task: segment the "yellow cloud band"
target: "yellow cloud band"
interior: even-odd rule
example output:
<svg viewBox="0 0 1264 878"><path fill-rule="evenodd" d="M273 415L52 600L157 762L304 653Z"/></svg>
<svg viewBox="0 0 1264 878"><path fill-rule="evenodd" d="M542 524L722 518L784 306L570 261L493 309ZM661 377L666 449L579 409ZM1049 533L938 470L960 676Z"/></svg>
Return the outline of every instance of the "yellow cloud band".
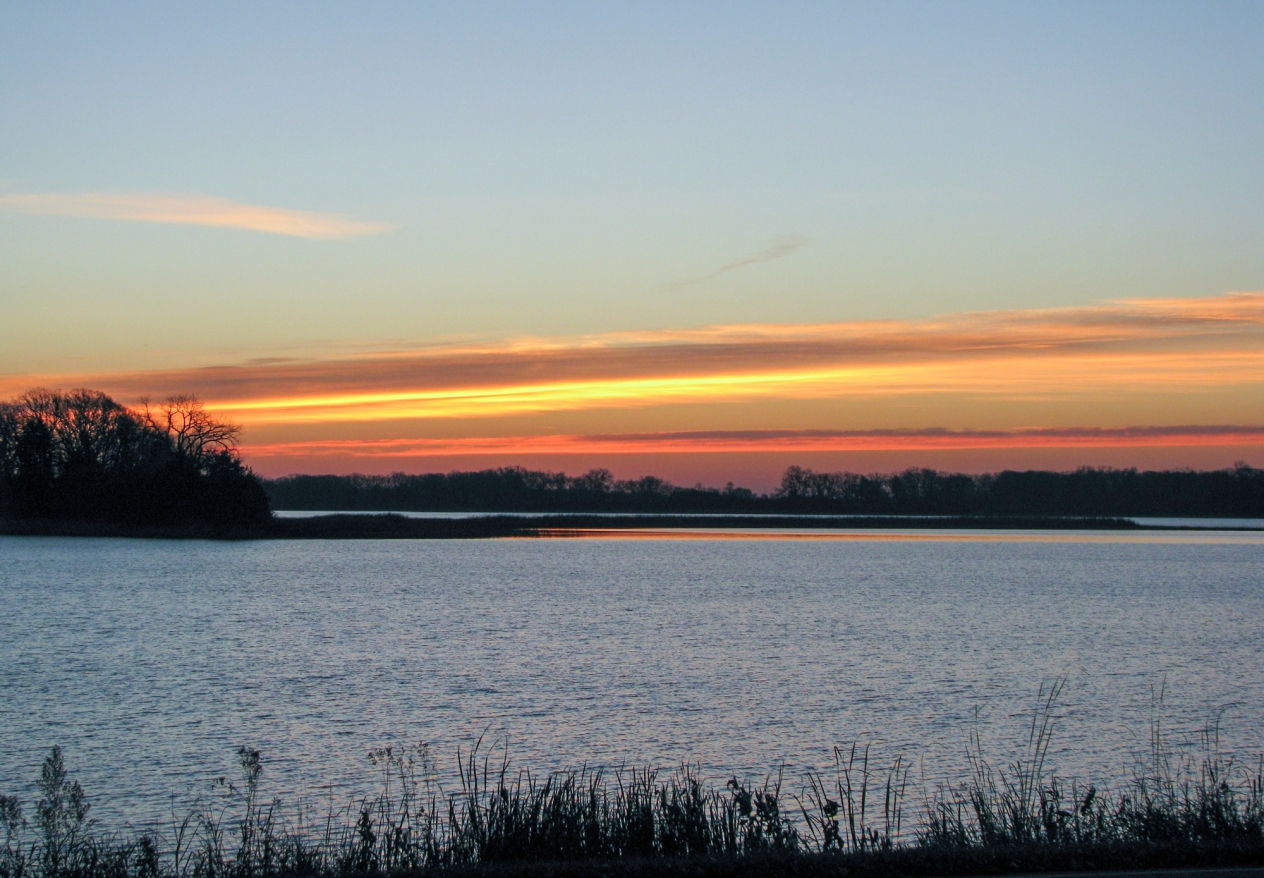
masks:
<svg viewBox="0 0 1264 878"><path fill-rule="evenodd" d="M821 426L825 405L854 400L891 407L908 398L961 400L959 424L970 425L967 409L988 403L994 427L1014 404L1029 406L1022 423L1033 423L1031 405L1060 405L1064 425L1068 406L1110 406L1112 423L1151 423L1155 409L1135 409L1138 398L1162 398L1164 423L1254 423L1264 391L1264 293L1238 293L1205 299L1131 300L1086 307L951 315L920 321L877 321L831 324L727 326L555 339L519 339L479 345L439 345L346 357L273 360L211 368L107 375L9 376L0 386L15 394L35 384L98 387L130 401L144 394L197 393L212 407L252 427L309 429L323 425L508 418L594 411L593 423L617 409L641 419L635 429L676 429L660 420L665 408L718 411L728 404L784 405L775 423L789 427ZM786 401L816 401L813 420L794 423ZM931 427L912 410L899 423ZM1196 401L1215 395L1215 411Z"/></svg>
<svg viewBox="0 0 1264 878"><path fill-rule="evenodd" d="M1182 356L1126 354L1039 359L984 355L966 362L945 362L816 370L800 370L513 385L457 389L262 398L248 401L217 400L214 405L256 424L487 417L551 411L709 402L767 397L815 399L938 393L997 396L1028 400L1160 390L1198 392L1264 383L1264 352L1201 352Z"/></svg>

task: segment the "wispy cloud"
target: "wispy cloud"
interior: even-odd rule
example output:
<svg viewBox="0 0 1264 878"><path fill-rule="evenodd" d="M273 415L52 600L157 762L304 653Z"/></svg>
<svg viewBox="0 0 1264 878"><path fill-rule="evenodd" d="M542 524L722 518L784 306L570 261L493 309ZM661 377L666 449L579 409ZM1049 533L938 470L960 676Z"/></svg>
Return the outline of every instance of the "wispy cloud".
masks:
<svg viewBox="0 0 1264 878"><path fill-rule="evenodd" d="M809 240L805 237L796 235L777 239L765 249L725 264L708 274L676 282L674 286L684 286L703 283L714 279L726 273L748 266L778 259L789 255L806 245Z"/></svg>
<svg viewBox="0 0 1264 878"><path fill-rule="evenodd" d="M382 233L393 228L389 224L361 220L339 215L296 210L244 203L203 194L128 192L91 192L87 193L33 193L0 195L0 210L12 213L50 215L230 228L317 239L343 238Z"/></svg>

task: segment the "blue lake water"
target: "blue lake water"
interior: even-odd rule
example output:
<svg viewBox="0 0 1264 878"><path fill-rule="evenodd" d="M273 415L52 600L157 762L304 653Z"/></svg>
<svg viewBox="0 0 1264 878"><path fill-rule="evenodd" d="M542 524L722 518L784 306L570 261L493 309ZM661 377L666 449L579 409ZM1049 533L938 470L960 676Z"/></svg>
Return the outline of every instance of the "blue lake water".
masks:
<svg viewBox="0 0 1264 878"><path fill-rule="evenodd" d="M761 776L783 764L791 787L805 769L826 767L833 745L871 742L880 759L901 753L922 759L918 783L961 771L968 732L975 727L997 763L1021 753L1027 719L1042 681L1066 675L1051 763L1067 776L1119 779L1147 746L1155 690L1167 680L1162 712L1171 743L1179 747L1219 717L1222 748L1248 756L1264 750L1264 534L877 532L806 538L775 534L649 538L464 541L312 541L233 543L0 537L0 790L34 800L32 781L49 746L62 744L101 821L150 823L208 791L212 777L232 773L234 750L245 743L264 751L266 789L283 797L344 797L375 783L365 755L372 746L428 741L442 771L454 770L456 749L479 737L508 743L515 764L542 770L582 764L698 762L708 777Z"/></svg>

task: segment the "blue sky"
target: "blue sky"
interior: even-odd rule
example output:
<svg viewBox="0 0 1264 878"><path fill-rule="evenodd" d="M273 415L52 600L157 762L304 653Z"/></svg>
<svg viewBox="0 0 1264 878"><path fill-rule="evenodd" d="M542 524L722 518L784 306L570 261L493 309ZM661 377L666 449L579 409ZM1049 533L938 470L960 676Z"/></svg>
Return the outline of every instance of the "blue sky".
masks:
<svg viewBox="0 0 1264 878"><path fill-rule="evenodd" d="M0 33L0 185L6 193L117 191L203 193L248 203L343 214L395 225L391 233L329 244L235 231L156 227L62 218L0 217L4 304L25 339L3 366L36 369L70 353L160 345L163 325L203 313L208 296L226 313L204 318L206 349L447 335L585 332L725 322L807 321L910 316L975 309L1064 305L1129 295L1203 295L1264 286L1263 8L1256 4L627 5L587 4L318 5L7 4ZM683 286L788 238L806 240L792 255ZM112 336L91 345L79 320Z"/></svg>

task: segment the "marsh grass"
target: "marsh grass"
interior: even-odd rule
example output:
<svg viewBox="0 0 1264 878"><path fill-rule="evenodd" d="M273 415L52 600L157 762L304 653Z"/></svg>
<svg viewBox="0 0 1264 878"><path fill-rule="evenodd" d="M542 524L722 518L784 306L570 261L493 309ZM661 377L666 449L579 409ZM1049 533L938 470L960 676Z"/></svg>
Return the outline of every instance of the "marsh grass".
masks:
<svg viewBox="0 0 1264 878"><path fill-rule="evenodd" d="M970 777L960 785L941 785L930 798L918 841L923 845L996 847L1001 845L1151 843L1264 841L1264 758L1258 758L1254 766L1244 766L1220 751L1218 723L1203 729L1197 748L1182 755L1164 739L1161 723L1162 688L1149 726L1149 759L1135 766L1131 777L1115 791L1058 777L1048 770L1047 758L1056 722L1055 707L1065 681L1059 680L1043 687L1031 721L1025 755L1005 767L995 768L985 760L978 732L971 733L969 751Z"/></svg>
<svg viewBox="0 0 1264 878"><path fill-rule="evenodd" d="M0 878L263 878L282 875L329 877L411 873L581 875L600 864L601 874L978 874L1055 869L1189 865L1264 865L1264 761L1246 767L1221 753L1215 725L1204 732L1197 752L1180 753L1168 744L1157 719L1149 725L1150 753L1115 790L1060 779L1047 767L1062 680L1042 688L1022 756L999 767L988 763L978 733L970 735L968 773L961 780L911 792L909 763L902 757L880 764L866 747L835 748L832 771L804 775L799 793L786 795L782 771L755 785L735 778L720 786L704 780L697 765L663 773L649 768L582 768L540 775L512 767L505 749L496 754L481 741L458 757L458 789L444 790L428 747L374 749L368 756L381 777L378 792L315 816L304 806L289 810L263 794L264 758L246 746L238 750L239 779L220 778L194 811L175 817L165 832L122 834L97 831L83 788L70 777L61 748L52 748L37 783L39 797L29 817L16 797L0 797Z"/></svg>

